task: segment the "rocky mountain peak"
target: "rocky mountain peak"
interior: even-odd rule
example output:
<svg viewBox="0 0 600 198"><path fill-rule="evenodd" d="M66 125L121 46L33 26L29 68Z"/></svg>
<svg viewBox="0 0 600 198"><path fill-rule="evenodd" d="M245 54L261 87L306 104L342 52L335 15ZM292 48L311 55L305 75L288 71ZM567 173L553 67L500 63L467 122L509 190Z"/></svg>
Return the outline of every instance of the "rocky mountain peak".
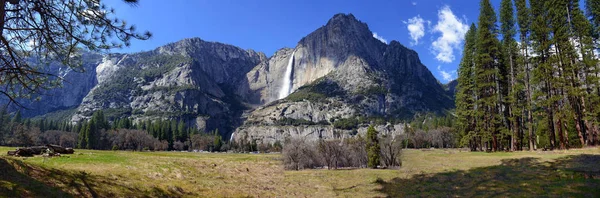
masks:
<svg viewBox="0 0 600 198"><path fill-rule="evenodd" d="M309 42L321 40L322 41L328 40L341 43L350 41L357 40L353 42L363 42L372 39L372 33L369 29L367 24L362 22L357 19L351 14L344 14L340 13L335 15L329 20L325 26L323 26L307 36L302 39L299 43L303 44L307 44Z"/></svg>
<svg viewBox="0 0 600 198"><path fill-rule="evenodd" d="M330 19L326 25L327 26L331 26L337 24L344 24L344 23L348 24L353 23L357 23L362 24L366 26L366 25L367 24L363 23L354 17L354 15L350 13L346 14L342 13L337 13L339 14L336 14Z"/></svg>

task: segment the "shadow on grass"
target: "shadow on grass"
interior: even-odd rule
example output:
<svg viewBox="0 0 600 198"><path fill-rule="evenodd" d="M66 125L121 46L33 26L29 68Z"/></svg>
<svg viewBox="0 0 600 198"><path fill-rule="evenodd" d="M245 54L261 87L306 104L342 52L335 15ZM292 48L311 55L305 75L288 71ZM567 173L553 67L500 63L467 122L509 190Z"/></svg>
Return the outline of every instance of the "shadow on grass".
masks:
<svg viewBox="0 0 600 198"><path fill-rule="evenodd" d="M173 192L170 189L166 191L156 187L146 190L135 187L129 187L120 182L127 178L110 177L90 174L83 171L67 171L55 169L50 169L26 163L19 159L14 159L9 157L5 158L0 157L0 197L122 197L180 197L186 195L191 195L181 191Z"/></svg>
<svg viewBox="0 0 600 198"><path fill-rule="evenodd" d="M457 171L433 174L419 174L409 179L395 178L389 181L378 180L375 182L381 186L377 191L384 193L389 197L478 197L511 197L534 196L567 197L600 197L600 155L577 155L560 158L552 162L541 162L535 158L507 159L503 160L501 165L477 168L464 171Z"/></svg>

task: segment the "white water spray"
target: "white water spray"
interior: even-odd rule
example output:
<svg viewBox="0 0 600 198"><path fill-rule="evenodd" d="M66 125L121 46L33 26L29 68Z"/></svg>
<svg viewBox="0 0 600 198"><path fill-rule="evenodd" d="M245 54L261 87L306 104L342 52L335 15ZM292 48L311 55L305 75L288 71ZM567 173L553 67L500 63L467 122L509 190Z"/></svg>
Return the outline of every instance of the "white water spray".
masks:
<svg viewBox="0 0 600 198"><path fill-rule="evenodd" d="M279 93L279 99L282 99L286 97L290 94L292 86L292 74L294 58L295 50L290 57L288 63L284 77L282 86Z"/></svg>

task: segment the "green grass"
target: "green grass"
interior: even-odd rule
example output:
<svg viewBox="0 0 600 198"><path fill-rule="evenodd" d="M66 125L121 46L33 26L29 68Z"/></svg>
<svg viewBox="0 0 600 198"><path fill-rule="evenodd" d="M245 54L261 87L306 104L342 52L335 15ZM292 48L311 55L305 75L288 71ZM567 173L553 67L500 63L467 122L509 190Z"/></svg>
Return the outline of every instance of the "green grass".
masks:
<svg viewBox="0 0 600 198"><path fill-rule="evenodd" d="M600 148L593 148L548 152L474 153L457 150L405 150L403 154L403 167L396 170L375 170L369 169L284 171L278 154L236 154L214 153L157 152L100 151L76 150L76 154L44 160L43 157L20 158L5 156L6 151L15 149L0 146L0 197L224 197L388 197L409 197L413 196L436 197L456 196L461 197L518 197L522 196L579 197L598 197L600 193Z"/></svg>

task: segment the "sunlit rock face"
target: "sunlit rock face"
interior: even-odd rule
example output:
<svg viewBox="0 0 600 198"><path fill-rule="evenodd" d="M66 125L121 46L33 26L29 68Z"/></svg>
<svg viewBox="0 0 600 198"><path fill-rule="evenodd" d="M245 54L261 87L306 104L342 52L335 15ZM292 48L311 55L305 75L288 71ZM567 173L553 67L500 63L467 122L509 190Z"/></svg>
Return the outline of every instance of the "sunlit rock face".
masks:
<svg viewBox="0 0 600 198"><path fill-rule="evenodd" d="M216 42L207 42L197 38L192 38L163 46L151 51L131 54L111 54L104 57L102 63L96 68L98 83L83 99L70 121L77 122L90 118L94 111L103 110L109 118L130 117L137 121L164 119L179 119L184 120L191 126L201 127L206 130L212 130L219 128L223 131L232 131L244 107L243 102L244 98L235 94L238 84L248 84L245 80L246 74L261 62L267 60L264 54Z"/></svg>
<svg viewBox="0 0 600 198"><path fill-rule="evenodd" d="M305 137L311 139L349 137L366 128L370 123L362 123L354 130L347 130L331 126L336 122L345 119L384 117L390 120L408 118L423 112L442 112L453 107L452 99L443 87L420 61L416 52L405 47L395 40L388 45L374 38L367 25L359 21L351 14L336 14L327 24L301 39L295 49L287 50L294 52L291 95L274 103L272 95L260 99L266 104L249 113L244 124L236 130L232 139L238 141L272 143L278 141L283 142L286 137ZM288 76L281 76L284 64L279 64L277 72L269 73L267 69L253 74L260 77L268 76L272 79L282 79ZM399 124L377 124L377 127L396 126L385 130L400 133L404 130ZM269 89L269 86L255 86L260 90ZM276 90L281 87L271 86ZM293 127L285 124L294 123Z"/></svg>

